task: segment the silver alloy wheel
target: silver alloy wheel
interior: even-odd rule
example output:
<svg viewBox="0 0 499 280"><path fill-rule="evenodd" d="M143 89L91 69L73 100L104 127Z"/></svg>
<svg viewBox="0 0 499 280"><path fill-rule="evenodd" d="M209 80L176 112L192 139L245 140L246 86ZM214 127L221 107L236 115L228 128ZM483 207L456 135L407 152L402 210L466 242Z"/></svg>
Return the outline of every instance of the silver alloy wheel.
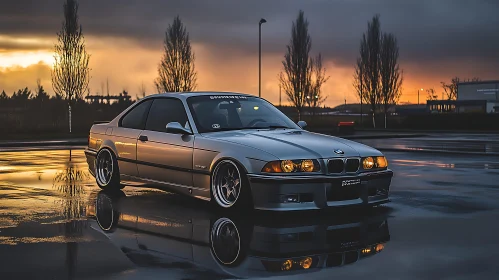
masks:
<svg viewBox="0 0 499 280"><path fill-rule="evenodd" d="M238 258L240 254L241 248L241 241L240 237L239 232L235 224L228 218L223 217L217 220L214 224L212 228L210 236L211 242L212 251L215 256L222 264L226 265L230 265L234 263Z"/></svg>
<svg viewBox="0 0 499 280"><path fill-rule="evenodd" d="M100 186L107 186L110 182L112 178L114 169L113 160L111 153L108 149L104 149L100 151L96 161L96 178Z"/></svg>
<svg viewBox="0 0 499 280"><path fill-rule="evenodd" d="M241 177L240 172L236 164L229 160L222 160L216 167L213 173L212 180L212 189L213 195L217 203L224 208L228 208L234 205L239 197L241 190Z"/></svg>

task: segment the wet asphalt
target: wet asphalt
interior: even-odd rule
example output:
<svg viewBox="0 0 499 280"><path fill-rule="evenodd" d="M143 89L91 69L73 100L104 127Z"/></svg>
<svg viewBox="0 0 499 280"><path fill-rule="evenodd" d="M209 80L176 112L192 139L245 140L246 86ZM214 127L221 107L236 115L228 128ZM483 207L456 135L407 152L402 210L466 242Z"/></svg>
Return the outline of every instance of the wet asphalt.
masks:
<svg viewBox="0 0 499 280"><path fill-rule="evenodd" d="M316 212L275 214L262 212L238 213L217 211L208 203L160 191L127 187L121 192L102 192L88 173L82 147L69 150L62 150L0 151L0 279L222 279L279 277L283 279L497 279L499 274L499 224L499 158L487 156L404 152L386 152L390 167L395 173L391 190L391 204L370 209L343 209Z"/></svg>

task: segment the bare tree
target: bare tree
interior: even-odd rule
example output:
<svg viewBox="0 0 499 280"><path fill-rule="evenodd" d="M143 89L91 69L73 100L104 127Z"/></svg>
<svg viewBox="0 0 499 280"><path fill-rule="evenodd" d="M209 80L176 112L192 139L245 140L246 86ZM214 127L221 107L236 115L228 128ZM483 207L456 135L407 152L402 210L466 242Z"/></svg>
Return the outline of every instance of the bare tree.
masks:
<svg viewBox="0 0 499 280"><path fill-rule="evenodd" d="M376 110L381 98L380 73L380 62L381 40L381 34L379 16L377 15L373 17L372 21L368 22L368 28L367 33L364 33L361 40L360 49L360 56L357 60L357 65L355 70L354 79L355 77L354 85L361 96L361 100L365 100L370 105L373 124L374 128L376 126L375 119Z"/></svg>
<svg viewBox="0 0 499 280"><path fill-rule="evenodd" d="M426 90L427 94L427 100L437 100L438 98L438 96L433 88L430 88Z"/></svg>
<svg viewBox="0 0 499 280"><path fill-rule="evenodd" d="M453 78L452 77L450 85L445 82L441 82L442 87L444 90L445 95L446 95L448 100L456 100L457 98L457 94L458 84L461 82L476 82L480 81L480 78L476 77L474 77L470 79L465 79L461 81L461 79L457 76Z"/></svg>
<svg viewBox="0 0 499 280"><path fill-rule="evenodd" d="M39 102L39 104L43 104L49 100L50 98L50 97L44 89L40 79L37 79L36 84L37 82L37 88L35 94L32 98Z"/></svg>
<svg viewBox="0 0 499 280"><path fill-rule="evenodd" d="M146 95L146 91L147 93L146 87L143 82L142 82L139 88L139 92L142 98L144 98Z"/></svg>
<svg viewBox="0 0 499 280"><path fill-rule="evenodd" d="M300 10L296 21L292 23L292 29L290 42L287 46L287 51L282 62L283 66L283 72L280 73L279 78L281 86L287 96L289 101L294 105L298 113L298 118L300 121L302 110L306 103L306 96L309 96L311 88L310 84L313 64L309 56L311 48L311 38L308 32L309 21L304 16L304 12Z"/></svg>
<svg viewBox="0 0 499 280"><path fill-rule="evenodd" d="M399 50L396 38L393 34L383 34L381 42L380 61L379 65L380 75L380 100L383 107L384 117L384 127L387 128L387 114L390 106L395 105L399 99L401 94L401 88L403 80L403 74L399 66L398 60L399 54Z"/></svg>
<svg viewBox="0 0 499 280"><path fill-rule="evenodd" d="M313 116L315 116L316 110L319 107L326 101L327 97L323 94L322 90L322 86L327 82L329 78L326 74L326 70L322 62L322 57L320 53L317 57L311 60L312 67L309 75L308 82L309 89L306 91L309 93L306 97L307 106L312 109Z"/></svg>
<svg viewBox="0 0 499 280"><path fill-rule="evenodd" d="M179 16L176 16L173 22L173 24L169 25L165 34L164 47L164 53L161 61L158 67L158 76L154 83L158 91L159 92L183 92L192 91L196 89L197 75L195 68L195 57L191 47L189 35Z"/></svg>
<svg viewBox="0 0 499 280"><path fill-rule="evenodd" d="M368 82L366 73L367 73L365 60L367 60L367 52L365 49L366 45L361 42L360 49L359 48L360 56L356 62L353 78L353 85L357 94L359 98L360 104L360 114L361 114L360 118L361 126L363 123L363 103L368 101L367 96L367 86Z"/></svg>
<svg viewBox="0 0 499 280"><path fill-rule="evenodd" d="M453 100L457 99L457 85L460 81L460 79L459 77L455 77L451 79L451 83L450 84L444 83L446 82L441 82L444 92L448 100Z"/></svg>
<svg viewBox="0 0 499 280"><path fill-rule="evenodd" d="M58 40L54 47L54 58L55 60L52 71L52 84L54 92L58 95L62 95L68 103L69 119L69 130L71 133L71 106L74 101L82 98L83 94L87 91L90 78L90 68L88 67L90 56L86 51L84 37L82 33L82 28L78 21L78 9L79 5L77 0L68 0L63 4L64 12L64 19L61 31L57 33Z"/></svg>

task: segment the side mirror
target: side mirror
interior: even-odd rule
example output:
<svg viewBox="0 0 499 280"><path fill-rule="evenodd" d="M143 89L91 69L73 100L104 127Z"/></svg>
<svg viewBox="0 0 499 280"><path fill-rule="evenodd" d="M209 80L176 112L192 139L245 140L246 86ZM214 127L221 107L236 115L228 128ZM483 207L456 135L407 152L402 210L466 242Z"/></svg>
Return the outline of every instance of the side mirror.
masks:
<svg viewBox="0 0 499 280"><path fill-rule="evenodd" d="M307 123L304 121L298 121L297 124L299 126L303 129L307 126Z"/></svg>
<svg viewBox="0 0 499 280"><path fill-rule="evenodd" d="M169 133L186 135L190 135L193 133L188 129L187 129L177 122L171 122L166 125L166 132Z"/></svg>

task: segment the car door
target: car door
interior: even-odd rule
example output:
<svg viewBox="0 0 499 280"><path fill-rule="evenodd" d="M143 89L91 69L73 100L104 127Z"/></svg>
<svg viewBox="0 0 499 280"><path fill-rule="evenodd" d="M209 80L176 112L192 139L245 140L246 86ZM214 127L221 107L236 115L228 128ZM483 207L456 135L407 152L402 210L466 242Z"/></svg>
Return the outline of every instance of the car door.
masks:
<svg viewBox="0 0 499 280"><path fill-rule="evenodd" d="M188 193L192 184L192 160L194 136L170 133L166 133L166 125L171 122L177 122L190 129L186 112L184 105L181 100L174 98L156 98L151 106L146 122L145 128L142 132L137 143L137 151L138 171L141 178L174 187L181 192Z"/></svg>
<svg viewBox="0 0 499 280"><path fill-rule="evenodd" d="M117 150L117 156L119 164L120 173L125 175L134 176L138 176L138 170L135 162L136 158L137 140L145 126L145 124L149 109L153 100L146 100L141 102L128 111L119 121L118 127L113 128L113 133L112 133L115 146Z"/></svg>

